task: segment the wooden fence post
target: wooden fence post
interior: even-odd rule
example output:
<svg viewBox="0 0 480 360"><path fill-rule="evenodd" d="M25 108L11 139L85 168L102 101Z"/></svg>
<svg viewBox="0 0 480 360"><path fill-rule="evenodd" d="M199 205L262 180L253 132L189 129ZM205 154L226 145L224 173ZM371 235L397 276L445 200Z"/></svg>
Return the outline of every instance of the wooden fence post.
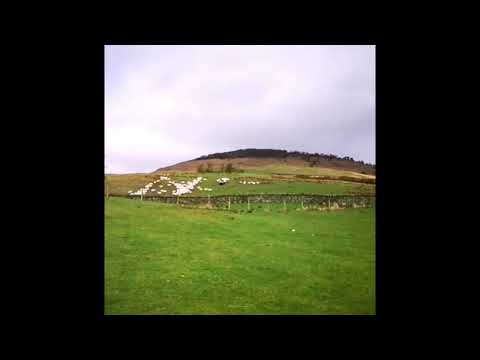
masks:
<svg viewBox="0 0 480 360"><path fill-rule="evenodd" d="M250 210L250 201L248 196L247 200L248 204L248 210Z"/></svg>
<svg viewBox="0 0 480 360"><path fill-rule="evenodd" d="M285 213L287 211L286 202L287 201L283 200L284 209Z"/></svg>
<svg viewBox="0 0 480 360"><path fill-rule="evenodd" d="M228 208L230 211L231 202L230 197L228 197Z"/></svg>
<svg viewBox="0 0 480 360"><path fill-rule="evenodd" d="M208 195L208 205L210 205L210 195Z"/></svg>

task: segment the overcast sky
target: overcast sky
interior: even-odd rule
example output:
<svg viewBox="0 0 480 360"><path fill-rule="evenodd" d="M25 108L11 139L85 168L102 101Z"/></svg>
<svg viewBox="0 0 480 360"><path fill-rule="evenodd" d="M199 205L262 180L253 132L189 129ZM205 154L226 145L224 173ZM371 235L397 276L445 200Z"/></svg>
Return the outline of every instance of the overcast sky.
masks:
<svg viewBox="0 0 480 360"><path fill-rule="evenodd" d="M375 46L198 46L105 46L105 154L108 173L146 172L211 153L229 151L245 148L267 148L336 154L375 164Z"/></svg>

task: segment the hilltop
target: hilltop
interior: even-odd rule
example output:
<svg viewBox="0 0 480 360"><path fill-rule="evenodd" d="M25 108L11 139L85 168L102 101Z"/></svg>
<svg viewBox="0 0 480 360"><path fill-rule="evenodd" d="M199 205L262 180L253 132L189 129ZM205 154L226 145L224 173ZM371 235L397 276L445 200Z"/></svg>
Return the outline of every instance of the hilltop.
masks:
<svg viewBox="0 0 480 360"><path fill-rule="evenodd" d="M200 168L205 168L209 167L214 171L220 171L229 164L233 167L234 171L260 171L268 173L305 173L310 174L339 172L339 175L353 175L351 174L375 176L375 165L366 163L362 161L357 161L350 157L341 157L331 154L325 154L269 149L241 149L234 151L217 153L201 156L197 158L155 170L154 172L172 171L189 172L196 172Z"/></svg>

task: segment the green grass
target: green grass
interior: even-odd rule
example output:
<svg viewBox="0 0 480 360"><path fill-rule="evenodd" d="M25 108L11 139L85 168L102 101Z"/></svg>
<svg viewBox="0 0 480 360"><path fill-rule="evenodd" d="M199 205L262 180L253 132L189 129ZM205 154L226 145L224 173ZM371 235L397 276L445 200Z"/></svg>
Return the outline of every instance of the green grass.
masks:
<svg viewBox="0 0 480 360"><path fill-rule="evenodd" d="M285 214L276 208L269 212L254 206L254 213L236 213L221 211L182 208L172 205L115 198L111 198L105 206L105 314L375 314L375 209L349 209L329 212L291 211Z"/></svg>
<svg viewBox="0 0 480 360"><path fill-rule="evenodd" d="M209 187L214 190L210 192L203 192L196 189L192 194L193 196L206 195L231 195L254 194L324 194L343 195L353 193L358 193L373 194L376 186L367 184L345 183L317 183L297 181L288 181L265 179L254 177L252 179L256 178L261 183L256 185L246 184L240 184L241 177L229 176L233 180L221 186L216 183L216 179L222 176L215 175L210 177L206 176L208 180L202 183L201 186Z"/></svg>

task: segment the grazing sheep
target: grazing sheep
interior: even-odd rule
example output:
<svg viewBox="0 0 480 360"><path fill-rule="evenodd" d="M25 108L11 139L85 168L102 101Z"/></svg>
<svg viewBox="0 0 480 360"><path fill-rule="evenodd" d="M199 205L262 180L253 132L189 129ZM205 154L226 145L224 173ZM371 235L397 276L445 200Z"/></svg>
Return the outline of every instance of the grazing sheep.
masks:
<svg viewBox="0 0 480 360"><path fill-rule="evenodd" d="M223 185L227 183L230 179L228 178L220 178L216 180L219 185Z"/></svg>

